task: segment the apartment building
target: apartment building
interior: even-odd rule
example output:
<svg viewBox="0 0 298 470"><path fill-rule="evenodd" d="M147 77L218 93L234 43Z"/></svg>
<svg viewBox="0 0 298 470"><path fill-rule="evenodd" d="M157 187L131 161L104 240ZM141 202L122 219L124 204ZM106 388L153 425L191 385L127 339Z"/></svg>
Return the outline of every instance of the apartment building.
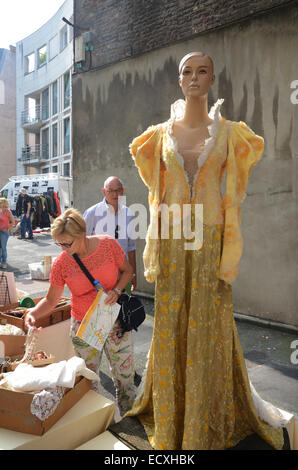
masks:
<svg viewBox="0 0 298 470"><path fill-rule="evenodd" d="M53 17L38 30L18 43L16 47L17 91L16 101L17 117L17 174L28 174L57 173L64 176L72 176L71 109L71 77L73 61L73 28L64 22L62 18L73 21L73 0L66 0Z"/></svg>
<svg viewBox="0 0 298 470"><path fill-rule="evenodd" d="M0 189L6 184L9 177L15 175L16 169L16 52L15 47L12 46L8 49L0 48L0 145Z"/></svg>

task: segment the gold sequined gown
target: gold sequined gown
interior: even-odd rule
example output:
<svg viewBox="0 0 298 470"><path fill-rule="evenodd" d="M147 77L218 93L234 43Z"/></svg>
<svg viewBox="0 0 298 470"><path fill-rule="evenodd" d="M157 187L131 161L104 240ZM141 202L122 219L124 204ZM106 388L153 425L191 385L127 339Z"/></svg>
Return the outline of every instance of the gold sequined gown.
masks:
<svg viewBox="0 0 298 470"><path fill-rule="evenodd" d="M175 139L172 134L172 125L179 112L180 100L171 120L151 127L132 142L130 149L141 177L149 189L149 199L151 218L144 255L145 275L148 281L156 281L154 331L147 366L133 410L126 415L131 416L137 415L144 426L151 444L155 450L188 449L224 449L235 445L249 434L256 432L271 445L277 449L282 448L283 442L282 430L268 425L258 417L253 401L242 351L233 317L232 294L231 284L235 279L242 250L242 241L240 227L240 205L244 197L248 176L253 165L260 159L263 149L263 139L253 133L246 124L227 121L220 116L220 106L223 100L219 100L208 115L215 120L209 130L210 134L192 175L187 175ZM168 205L179 204L182 213L183 204L191 205L192 230L195 228L195 204L203 204L203 248L185 250L185 243L190 240L174 238L173 218L168 239L154 236L154 229L160 226L160 216L157 209L161 203ZM224 200L221 194L221 185L224 171L226 175Z"/></svg>

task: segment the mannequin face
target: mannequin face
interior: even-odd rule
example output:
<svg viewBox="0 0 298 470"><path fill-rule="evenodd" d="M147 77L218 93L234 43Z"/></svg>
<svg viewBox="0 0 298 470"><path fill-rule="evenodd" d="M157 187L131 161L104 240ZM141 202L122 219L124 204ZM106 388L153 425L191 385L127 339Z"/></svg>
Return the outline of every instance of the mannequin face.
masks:
<svg viewBox="0 0 298 470"><path fill-rule="evenodd" d="M212 63L208 57L203 55L195 55L186 60L182 67L179 77L179 84L186 99L191 97L198 98L207 95L211 86L214 83L215 77L213 73L213 68Z"/></svg>

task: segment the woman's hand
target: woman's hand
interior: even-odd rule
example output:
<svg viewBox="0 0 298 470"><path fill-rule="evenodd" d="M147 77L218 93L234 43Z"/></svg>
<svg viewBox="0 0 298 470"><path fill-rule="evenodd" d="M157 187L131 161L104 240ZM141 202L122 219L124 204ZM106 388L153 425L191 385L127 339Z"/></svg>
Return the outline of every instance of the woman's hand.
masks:
<svg viewBox="0 0 298 470"><path fill-rule="evenodd" d="M119 297L119 294L114 290L112 290L107 293L107 297L104 302L107 305L114 305L117 301Z"/></svg>
<svg viewBox="0 0 298 470"><path fill-rule="evenodd" d="M31 326L35 326L38 319L43 318L53 310L58 303L61 296L63 292L64 287L58 287L50 285L47 293L45 297L40 300L32 309L27 309L27 312L25 316L25 329L28 330ZM43 328L38 328L39 331Z"/></svg>
<svg viewBox="0 0 298 470"><path fill-rule="evenodd" d="M27 312L25 316L24 321L25 330L28 331L30 327L34 327L36 323L36 319L32 313L31 314L31 309L27 309Z"/></svg>

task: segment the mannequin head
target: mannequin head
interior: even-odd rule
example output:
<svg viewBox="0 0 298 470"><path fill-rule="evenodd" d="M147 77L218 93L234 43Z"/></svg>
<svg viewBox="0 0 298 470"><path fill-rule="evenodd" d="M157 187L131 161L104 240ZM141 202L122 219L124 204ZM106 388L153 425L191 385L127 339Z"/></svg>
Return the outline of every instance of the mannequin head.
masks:
<svg viewBox="0 0 298 470"><path fill-rule="evenodd" d="M197 98L207 96L210 88L213 84L215 80L213 62L210 57L201 52L191 52L182 58L179 65L179 84L186 99L189 98Z"/></svg>

